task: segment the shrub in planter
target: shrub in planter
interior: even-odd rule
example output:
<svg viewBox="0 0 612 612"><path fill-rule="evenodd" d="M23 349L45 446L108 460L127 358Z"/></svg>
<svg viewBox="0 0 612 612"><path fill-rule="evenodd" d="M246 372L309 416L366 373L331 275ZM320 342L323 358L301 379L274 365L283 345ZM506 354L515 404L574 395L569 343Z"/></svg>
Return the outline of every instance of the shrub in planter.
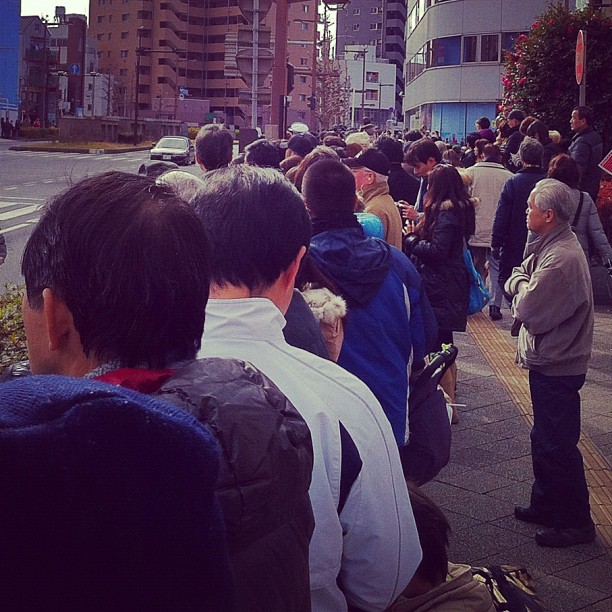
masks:
<svg viewBox="0 0 612 612"><path fill-rule="evenodd" d="M57 140L59 136L59 128L37 128L29 126L24 126L20 128L20 139L29 140Z"/></svg>
<svg viewBox="0 0 612 612"><path fill-rule="evenodd" d="M596 204L601 220L603 228L607 236L609 242L612 244L612 176L611 176L601 182Z"/></svg>
<svg viewBox="0 0 612 612"><path fill-rule="evenodd" d="M24 288L10 284L6 284L4 294L0 295L0 373L13 364L27 359L27 352L25 334L21 310L21 305Z"/></svg>

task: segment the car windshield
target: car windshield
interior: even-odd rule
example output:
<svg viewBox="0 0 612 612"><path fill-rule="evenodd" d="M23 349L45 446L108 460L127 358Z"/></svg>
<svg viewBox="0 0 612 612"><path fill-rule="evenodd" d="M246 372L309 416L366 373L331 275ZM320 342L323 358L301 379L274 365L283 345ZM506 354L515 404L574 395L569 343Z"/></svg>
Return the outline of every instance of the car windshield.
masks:
<svg viewBox="0 0 612 612"><path fill-rule="evenodd" d="M185 140L181 138L163 138L156 144L157 148L173 148L177 149L182 148L186 148L187 144Z"/></svg>

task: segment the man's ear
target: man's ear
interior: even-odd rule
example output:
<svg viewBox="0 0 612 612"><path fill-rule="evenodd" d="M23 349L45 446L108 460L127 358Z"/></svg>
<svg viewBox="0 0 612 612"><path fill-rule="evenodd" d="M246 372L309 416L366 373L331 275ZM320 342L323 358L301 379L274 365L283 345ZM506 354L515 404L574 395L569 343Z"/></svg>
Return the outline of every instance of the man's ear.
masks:
<svg viewBox="0 0 612 612"><path fill-rule="evenodd" d="M42 293L43 303L43 311L49 339L49 350L56 351L66 347L75 331L72 314L64 302L49 288L45 288Z"/></svg>
<svg viewBox="0 0 612 612"><path fill-rule="evenodd" d="M295 284L295 279L299 270L301 262L306 252L306 246L301 246L294 260L289 266L285 272L287 284L290 284L292 290Z"/></svg>

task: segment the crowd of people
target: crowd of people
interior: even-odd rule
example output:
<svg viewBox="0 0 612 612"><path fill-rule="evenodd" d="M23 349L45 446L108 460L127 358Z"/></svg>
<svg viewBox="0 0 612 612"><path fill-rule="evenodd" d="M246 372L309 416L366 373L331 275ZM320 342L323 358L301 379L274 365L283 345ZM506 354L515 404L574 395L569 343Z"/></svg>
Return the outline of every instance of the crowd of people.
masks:
<svg viewBox="0 0 612 612"><path fill-rule="evenodd" d="M470 249L493 294L488 316L498 321L504 300L511 300L518 342L518 364L528 369L534 414L532 441L534 480L530 504L514 508L516 519L541 524L535 540L541 546L563 547L596 539L579 449L580 395L592 346L593 304L588 265L590 239L605 262L612 258L593 211L591 163L600 157L588 109L579 107L571 120L578 130L566 155L556 150L545 169L546 133L538 126L528 136L521 111L511 112L503 143L485 116L462 152L420 133L376 137L370 122L355 134L295 132L284 144L258 140L233 160L233 138L221 125L204 126L195 140L199 177L164 162L146 162L136 174L110 172L84 179L48 201L25 247L22 264L25 287L23 314L31 374L0 384L0 518L11 528L0 553L5 570L0 599L7 609L145 609L289 611L493 610L491 594L464 566L448 563L448 523L439 508L413 483L405 452L419 435L411 395L430 358L453 344L453 333L467 329L469 282L463 251ZM444 392L445 429L460 418L456 402L457 366L453 360L439 383Z"/></svg>

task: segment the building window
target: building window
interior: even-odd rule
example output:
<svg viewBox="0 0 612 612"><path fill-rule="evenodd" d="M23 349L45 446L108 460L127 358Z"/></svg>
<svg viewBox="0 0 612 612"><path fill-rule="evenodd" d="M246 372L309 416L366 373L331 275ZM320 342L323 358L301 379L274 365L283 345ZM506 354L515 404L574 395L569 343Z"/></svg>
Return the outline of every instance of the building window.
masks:
<svg viewBox="0 0 612 612"><path fill-rule="evenodd" d="M119 76L122 77L126 77L127 75L127 69L125 68L121 68L119 71Z"/></svg>
<svg viewBox="0 0 612 612"><path fill-rule="evenodd" d="M108 18L108 22L111 23L112 21L112 15L109 15Z"/></svg>
<svg viewBox="0 0 612 612"><path fill-rule="evenodd" d="M107 35L107 39L110 40L112 39L112 33L108 33Z"/></svg>
<svg viewBox="0 0 612 612"><path fill-rule="evenodd" d="M359 31L360 29L360 24L358 23L354 24L352 24L352 30L355 31Z"/></svg>
<svg viewBox="0 0 612 612"><path fill-rule="evenodd" d="M96 37L98 41L102 40L103 38L103 33L98 33Z"/></svg>
<svg viewBox="0 0 612 612"><path fill-rule="evenodd" d="M366 82L369 83L378 83L379 81L379 73L377 72L366 72Z"/></svg>
<svg viewBox="0 0 612 612"><path fill-rule="evenodd" d="M122 14L121 18L124 22L129 20L129 14Z"/></svg>
<svg viewBox="0 0 612 612"><path fill-rule="evenodd" d="M360 15L360 9L358 8L353 8L352 10L352 14L358 16Z"/></svg>
<svg viewBox="0 0 612 612"><path fill-rule="evenodd" d="M308 64L308 59L306 58L300 58L300 65L303 66L307 66Z"/></svg>
<svg viewBox="0 0 612 612"><path fill-rule="evenodd" d="M104 19L104 15L99 15L97 18L97 23L103 23Z"/></svg>
<svg viewBox="0 0 612 612"><path fill-rule="evenodd" d="M382 28L382 23L370 23L370 30L381 30Z"/></svg>
<svg viewBox="0 0 612 612"><path fill-rule="evenodd" d="M468 63L477 61L477 36L465 36L463 40L463 62Z"/></svg>
<svg viewBox="0 0 612 612"><path fill-rule="evenodd" d="M305 102L306 100L306 95L304 94L299 94L299 101L301 102Z"/></svg>
<svg viewBox="0 0 612 612"><path fill-rule="evenodd" d="M301 22L301 30L303 31L307 31L308 29L308 22Z"/></svg>
<svg viewBox="0 0 612 612"><path fill-rule="evenodd" d="M503 32L502 35L502 49L506 51L514 49L514 44L516 40L521 33L522 32Z"/></svg>
<svg viewBox="0 0 612 612"><path fill-rule="evenodd" d="M129 32L122 32L121 35L121 39L127 39L129 35Z"/></svg>
<svg viewBox="0 0 612 612"><path fill-rule="evenodd" d="M481 35L481 62L495 62L499 61L499 36L496 34L492 35Z"/></svg>
<svg viewBox="0 0 612 612"><path fill-rule="evenodd" d="M307 77L302 75L298 78L300 78L300 83L302 84L306 84L307 80Z"/></svg>
<svg viewBox="0 0 612 612"><path fill-rule="evenodd" d="M308 13L309 11L309 6L307 5L303 5L303 11L304 13Z"/></svg>
<svg viewBox="0 0 612 612"><path fill-rule="evenodd" d="M435 39L430 43L431 57L427 67L458 65L461 63L461 37L457 36L453 37Z"/></svg>
<svg viewBox="0 0 612 612"><path fill-rule="evenodd" d="M378 101L378 91L376 90L366 89L365 95L365 99L369 101Z"/></svg>
<svg viewBox="0 0 612 612"><path fill-rule="evenodd" d="M128 56L128 50L124 50L126 49L120 51L120 57L123 58L127 58Z"/></svg>

